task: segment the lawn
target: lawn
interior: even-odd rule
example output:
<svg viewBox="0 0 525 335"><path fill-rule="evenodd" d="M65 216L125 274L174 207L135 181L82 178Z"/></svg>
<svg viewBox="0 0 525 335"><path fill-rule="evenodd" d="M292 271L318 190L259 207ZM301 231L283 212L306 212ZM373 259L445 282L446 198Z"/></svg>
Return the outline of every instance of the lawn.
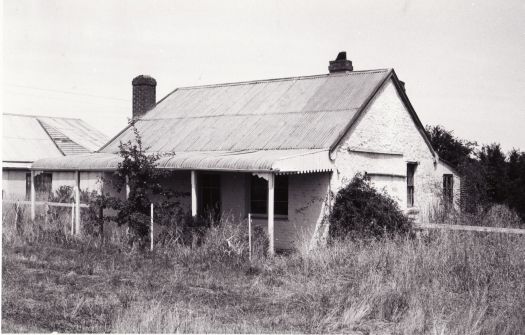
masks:
<svg viewBox="0 0 525 335"><path fill-rule="evenodd" d="M417 238L399 237L393 240L340 242L312 251L301 250L290 255L265 258L259 255L251 264L242 246L236 251L226 245L223 237L236 230L228 223L213 229L201 246L163 246L153 252L132 250L117 244L100 245L94 238L74 239L43 233L14 238L4 221L2 262L2 332L125 332L312 333L381 334L520 334L525 328L525 242L523 237L456 233Z"/></svg>

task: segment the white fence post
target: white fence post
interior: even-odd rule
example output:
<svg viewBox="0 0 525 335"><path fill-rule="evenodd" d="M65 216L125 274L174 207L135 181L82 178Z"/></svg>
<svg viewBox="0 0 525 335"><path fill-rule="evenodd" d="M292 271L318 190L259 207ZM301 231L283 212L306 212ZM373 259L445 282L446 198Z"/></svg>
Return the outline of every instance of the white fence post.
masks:
<svg viewBox="0 0 525 335"><path fill-rule="evenodd" d="M35 184L35 171L32 170L31 173L31 185L30 190L31 210L31 220L35 220L36 215L35 214L35 208L36 204L35 203L36 199Z"/></svg>
<svg viewBox="0 0 525 335"><path fill-rule="evenodd" d="M150 250L153 251L154 239L154 205L155 204L151 203L151 220L150 237Z"/></svg>
<svg viewBox="0 0 525 335"><path fill-rule="evenodd" d="M71 235L74 235L74 231L75 213L75 203L73 200L71 203Z"/></svg>
<svg viewBox="0 0 525 335"><path fill-rule="evenodd" d="M75 215L75 222L76 220L75 233L76 235L80 235L81 228L80 197L80 172L76 170L76 176L75 197L75 208L76 206Z"/></svg>
<svg viewBox="0 0 525 335"><path fill-rule="evenodd" d="M268 226L269 248L269 252L270 256L273 256L275 252L274 241L274 204L275 182L275 176L272 172L268 176L268 200L267 204Z"/></svg>
<svg viewBox="0 0 525 335"><path fill-rule="evenodd" d="M192 216L195 217L197 216L197 180L196 171L192 169L191 174L191 208Z"/></svg>
<svg viewBox="0 0 525 335"><path fill-rule="evenodd" d="M248 225L249 243L249 257L250 263L252 260L252 235L251 230L252 232L251 226L252 222L251 217L251 213L249 213L248 216Z"/></svg>

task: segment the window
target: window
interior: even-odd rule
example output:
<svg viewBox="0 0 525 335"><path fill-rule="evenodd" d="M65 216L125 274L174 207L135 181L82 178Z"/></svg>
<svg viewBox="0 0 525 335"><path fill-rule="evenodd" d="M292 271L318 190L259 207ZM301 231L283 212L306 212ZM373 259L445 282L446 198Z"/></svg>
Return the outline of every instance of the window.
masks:
<svg viewBox="0 0 525 335"><path fill-rule="evenodd" d="M452 205L453 201L453 175L451 174L444 174L443 177L443 194L445 205L445 206L449 206Z"/></svg>
<svg viewBox="0 0 525 335"><path fill-rule="evenodd" d="M415 192L414 187L414 178L415 172L417 165L416 163L408 163L407 166L407 208L414 207L415 203L414 202L414 196Z"/></svg>
<svg viewBox="0 0 525 335"><path fill-rule="evenodd" d="M36 199L41 200L47 200L51 194L52 190L52 173L41 173L35 176L35 195ZM31 192L31 173L26 173L26 199L29 200Z"/></svg>
<svg viewBox="0 0 525 335"><path fill-rule="evenodd" d="M268 180L251 175L250 192L250 212L254 214L267 214L268 190ZM274 214L288 216L288 176L283 175L275 176L274 201Z"/></svg>

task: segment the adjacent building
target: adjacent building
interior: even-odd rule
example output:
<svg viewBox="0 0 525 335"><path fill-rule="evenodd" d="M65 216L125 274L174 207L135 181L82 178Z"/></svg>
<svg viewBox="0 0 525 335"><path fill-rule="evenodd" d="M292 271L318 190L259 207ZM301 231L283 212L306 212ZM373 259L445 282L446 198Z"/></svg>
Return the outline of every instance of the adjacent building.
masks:
<svg viewBox="0 0 525 335"><path fill-rule="evenodd" d="M14 200L28 200L31 187L31 177L30 168L33 162L44 157L52 159L60 157L90 153L95 151L108 141L108 137L79 119L11 114L2 114L3 131L2 136L2 198ZM35 188L39 197L44 197L61 185L69 182L61 172L46 171L35 175Z"/></svg>

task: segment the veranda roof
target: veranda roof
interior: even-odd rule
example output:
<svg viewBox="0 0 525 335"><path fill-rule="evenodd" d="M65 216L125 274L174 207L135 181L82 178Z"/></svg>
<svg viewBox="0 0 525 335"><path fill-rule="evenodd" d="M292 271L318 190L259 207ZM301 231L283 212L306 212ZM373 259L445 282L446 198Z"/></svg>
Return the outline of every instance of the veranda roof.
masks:
<svg viewBox="0 0 525 335"><path fill-rule="evenodd" d="M293 149L288 150L234 151L190 152L183 152L172 155L166 155L157 161L157 167L162 169L185 170L202 170L260 172L293 173L323 172L332 170L332 163L330 159L328 150L310 149ZM116 169L121 159L119 155L107 153L95 153L65 157L41 159L32 164L32 170L63 171L112 171Z"/></svg>

